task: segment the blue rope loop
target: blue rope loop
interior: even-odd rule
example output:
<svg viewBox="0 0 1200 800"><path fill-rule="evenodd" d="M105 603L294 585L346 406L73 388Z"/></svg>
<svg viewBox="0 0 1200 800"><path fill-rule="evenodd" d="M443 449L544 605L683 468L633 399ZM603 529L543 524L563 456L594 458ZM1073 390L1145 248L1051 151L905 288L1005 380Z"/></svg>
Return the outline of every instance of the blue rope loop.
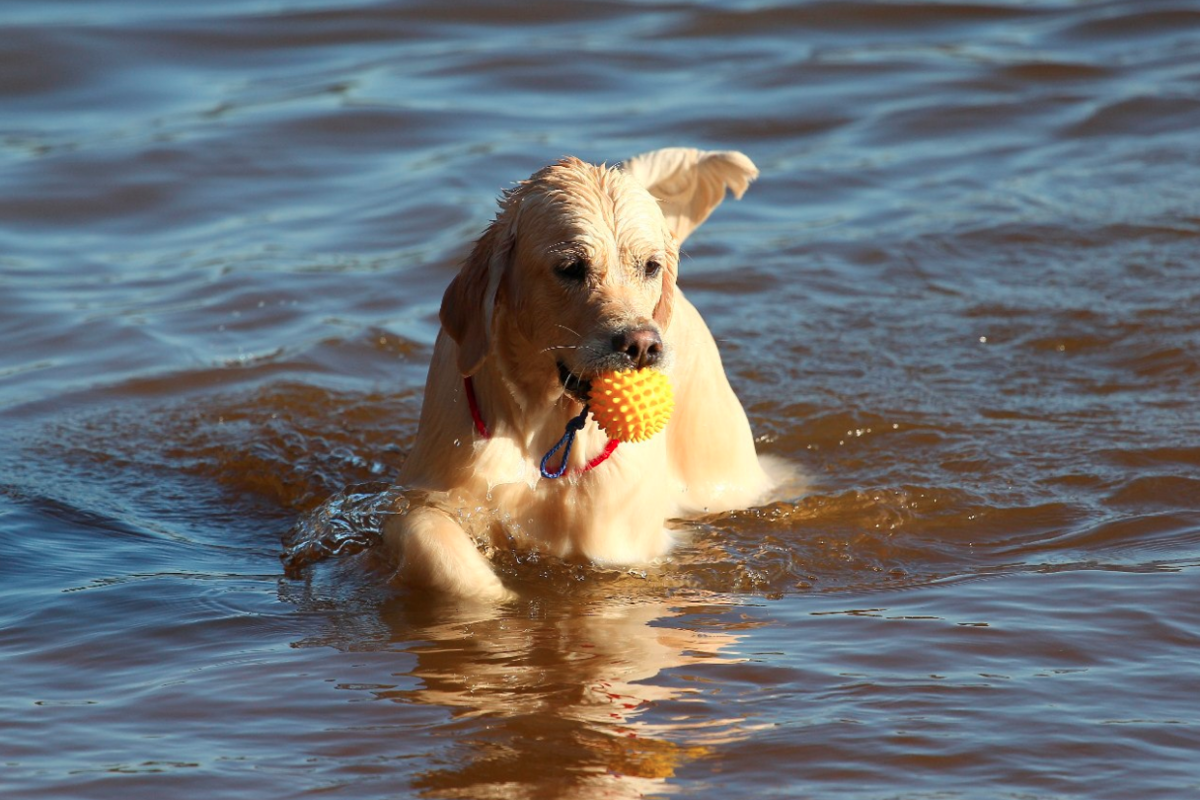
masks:
<svg viewBox="0 0 1200 800"><path fill-rule="evenodd" d="M566 472L570 453L576 433L585 427L589 410L586 405L578 416L568 421L563 437L545 454L540 464L540 470L542 477L549 479L558 479ZM547 464L556 452L565 446L561 463L556 472L550 472L547 468Z"/></svg>

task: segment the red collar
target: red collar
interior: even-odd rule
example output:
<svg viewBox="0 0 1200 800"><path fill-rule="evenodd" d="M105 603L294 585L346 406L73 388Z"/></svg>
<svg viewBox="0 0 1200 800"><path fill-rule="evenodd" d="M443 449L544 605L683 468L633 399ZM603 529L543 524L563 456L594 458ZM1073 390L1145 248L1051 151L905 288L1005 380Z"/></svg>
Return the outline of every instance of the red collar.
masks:
<svg viewBox="0 0 1200 800"><path fill-rule="evenodd" d="M491 439L491 434L481 413L473 386L473 382L471 376L465 376L463 382L470 411L475 428L479 435L485 439ZM610 439L601 453L587 463L584 467L571 472L575 475L581 475L598 466L609 458L617 448L620 442L614 439Z"/></svg>

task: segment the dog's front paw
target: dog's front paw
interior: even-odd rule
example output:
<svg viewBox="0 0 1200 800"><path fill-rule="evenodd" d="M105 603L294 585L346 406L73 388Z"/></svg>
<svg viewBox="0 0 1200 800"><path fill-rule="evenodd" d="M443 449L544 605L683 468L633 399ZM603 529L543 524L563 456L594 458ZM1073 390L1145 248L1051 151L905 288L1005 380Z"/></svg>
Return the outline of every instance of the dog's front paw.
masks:
<svg viewBox="0 0 1200 800"><path fill-rule="evenodd" d="M398 558L399 566L396 576L404 585L425 587L455 599L483 603L501 603L514 601L518 596L505 586L493 570L490 563L477 548L474 541L458 522L438 508L414 508L389 523L384 530L385 541Z"/></svg>

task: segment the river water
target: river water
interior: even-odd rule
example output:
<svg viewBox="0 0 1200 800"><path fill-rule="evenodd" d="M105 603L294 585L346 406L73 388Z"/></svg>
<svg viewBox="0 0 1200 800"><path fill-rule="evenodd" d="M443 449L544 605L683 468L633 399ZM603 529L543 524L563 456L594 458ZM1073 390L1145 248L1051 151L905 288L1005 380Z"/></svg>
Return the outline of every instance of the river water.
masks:
<svg viewBox="0 0 1200 800"><path fill-rule="evenodd" d="M1189 0L888 2L484 2L9 0L0 10L0 793L7 798L891 798L1188 798L1200 796L1200 9ZM809 487L788 501L686 524L688 540L667 562L623 573L558 564L530 555L497 559L521 601L492 613L468 612L391 585L369 550L372 519L413 440L441 293L505 187L565 153L609 163L670 144L746 151L763 172L742 202L728 202L689 240L680 283L713 328L763 451L798 464ZM282 569L283 544L314 534L368 550Z"/></svg>

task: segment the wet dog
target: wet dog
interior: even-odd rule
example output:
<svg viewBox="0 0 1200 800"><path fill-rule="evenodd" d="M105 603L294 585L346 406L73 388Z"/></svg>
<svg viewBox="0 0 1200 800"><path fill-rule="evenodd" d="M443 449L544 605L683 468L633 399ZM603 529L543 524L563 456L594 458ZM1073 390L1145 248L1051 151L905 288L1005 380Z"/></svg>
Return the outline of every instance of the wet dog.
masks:
<svg viewBox="0 0 1200 800"><path fill-rule="evenodd" d="M668 518L744 507L763 497L772 484L757 455L746 414L727 380L714 339L701 316L676 285L680 245L729 192L740 198L758 171L744 154L673 148L643 154L618 167L594 166L570 157L543 169L502 196L499 213L478 241L444 294L440 315L442 325L430 367L417 440L399 476L402 485L427 491L428 500L390 522L384 536L398 557L400 579L461 597L495 601L512 597L479 547L490 544L605 564L643 563L665 554L672 544ZM668 373L675 390L676 408L666 430L649 441L624 445L589 470L609 442L592 420L577 433L562 479L543 478L539 464L583 406L590 379L603 371L648 366Z"/></svg>

